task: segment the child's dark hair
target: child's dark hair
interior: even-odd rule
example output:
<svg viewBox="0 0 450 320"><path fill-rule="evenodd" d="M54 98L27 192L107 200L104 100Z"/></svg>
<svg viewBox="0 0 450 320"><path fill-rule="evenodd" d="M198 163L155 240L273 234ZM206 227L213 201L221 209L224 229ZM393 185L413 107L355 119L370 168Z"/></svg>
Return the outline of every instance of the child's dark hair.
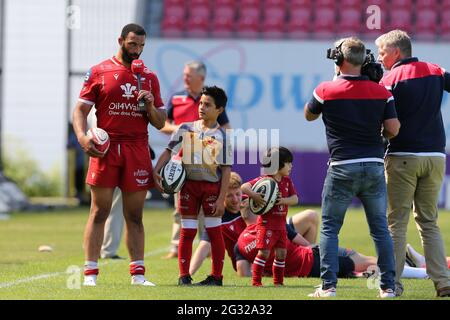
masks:
<svg viewBox="0 0 450 320"><path fill-rule="evenodd" d="M267 150L262 162L262 167L266 168L270 168L271 166L271 159L277 159L278 157L278 166L277 171L283 168L286 163L292 163L293 161L293 156L292 152L288 149L284 147L274 147Z"/></svg>
<svg viewBox="0 0 450 320"><path fill-rule="evenodd" d="M227 96L224 90L216 86L205 86L202 90L201 94L209 96L213 98L217 108L221 107L225 108L227 103Z"/></svg>

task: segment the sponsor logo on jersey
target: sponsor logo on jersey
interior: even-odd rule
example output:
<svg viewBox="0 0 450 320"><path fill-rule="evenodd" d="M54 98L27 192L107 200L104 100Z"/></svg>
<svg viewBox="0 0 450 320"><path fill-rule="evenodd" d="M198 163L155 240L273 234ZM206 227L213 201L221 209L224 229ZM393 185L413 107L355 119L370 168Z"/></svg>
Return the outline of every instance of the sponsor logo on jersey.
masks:
<svg viewBox="0 0 450 320"><path fill-rule="evenodd" d="M145 178L147 179L136 179L136 181L140 187L141 186L148 184L148 182L149 178Z"/></svg>
<svg viewBox="0 0 450 320"><path fill-rule="evenodd" d="M245 252L248 253L253 249L256 248L256 239L255 239L244 247Z"/></svg>
<svg viewBox="0 0 450 320"><path fill-rule="evenodd" d="M125 93L121 96L127 98L129 101L129 99L134 97L133 92L134 91L136 90L136 86L131 85L130 83L126 83L125 85L121 85L120 87L124 92Z"/></svg>
<svg viewBox="0 0 450 320"><path fill-rule="evenodd" d="M91 69L89 69L86 74L84 78L84 80L86 83L89 79L91 75Z"/></svg>
<svg viewBox="0 0 450 320"><path fill-rule="evenodd" d="M145 170L138 169L138 170L134 172L134 177L139 177L148 176L149 174L149 172Z"/></svg>
<svg viewBox="0 0 450 320"><path fill-rule="evenodd" d="M119 74L116 73L113 75L116 80L118 79Z"/></svg>

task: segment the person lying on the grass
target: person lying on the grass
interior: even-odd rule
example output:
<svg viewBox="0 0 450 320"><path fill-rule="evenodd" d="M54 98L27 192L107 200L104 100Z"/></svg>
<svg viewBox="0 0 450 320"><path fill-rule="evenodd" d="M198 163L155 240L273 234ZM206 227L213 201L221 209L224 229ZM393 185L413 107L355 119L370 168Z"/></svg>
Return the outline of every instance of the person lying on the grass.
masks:
<svg viewBox="0 0 450 320"><path fill-rule="evenodd" d="M320 277L320 249L318 245L314 245L310 247L303 247L288 240L287 254L285 263L285 277ZM377 258L372 256L366 256L351 249L339 248L338 254L339 262L338 278L348 278L358 276L371 275L370 270L374 270L377 264ZM236 271L238 276L243 277L251 277L251 264L257 254L256 243L256 230L255 225L249 225L240 235L234 249L236 260ZM404 278L417 278L422 279L428 277L425 268L414 268L409 266L405 266L402 276ZM264 273L265 276L271 276L272 271L271 264L273 260L273 255L268 259ZM292 238L291 234L288 238Z"/></svg>
<svg viewBox="0 0 450 320"><path fill-rule="evenodd" d="M248 225L256 223L257 216L251 213L248 207L248 198L241 193L242 178L235 172L231 172L229 184L225 199L225 212L222 218L222 223L221 228L227 253L231 260L234 269L236 269L234 253L234 247L237 242L239 236L246 227ZM304 246L308 246L316 242L319 222L318 214L316 211L308 209L300 212L289 218L288 224L292 227L295 237L294 242ZM192 258L190 266L190 274L194 275L210 252L211 245L207 233L202 231L201 240Z"/></svg>

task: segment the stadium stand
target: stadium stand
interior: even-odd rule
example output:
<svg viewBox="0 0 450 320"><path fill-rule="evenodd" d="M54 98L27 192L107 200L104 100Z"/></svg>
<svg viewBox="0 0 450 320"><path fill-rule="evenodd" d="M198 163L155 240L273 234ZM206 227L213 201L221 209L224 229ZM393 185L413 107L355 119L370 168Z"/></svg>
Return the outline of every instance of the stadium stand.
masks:
<svg viewBox="0 0 450 320"><path fill-rule="evenodd" d="M407 31L416 39L426 41L450 41L450 0L339 0L335 1L327 0L191 0L184 1L177 0L158 0L163 2L163 13L160 22L161 36L166 37L227 38L306 39L335 39L343 36L356 35L366 39L373 39L385 31L396 28L400 28ZM370 14L365 11L371 5L375 5L381 8L381 29L369 30L366 25L366 20Z"/></svg>

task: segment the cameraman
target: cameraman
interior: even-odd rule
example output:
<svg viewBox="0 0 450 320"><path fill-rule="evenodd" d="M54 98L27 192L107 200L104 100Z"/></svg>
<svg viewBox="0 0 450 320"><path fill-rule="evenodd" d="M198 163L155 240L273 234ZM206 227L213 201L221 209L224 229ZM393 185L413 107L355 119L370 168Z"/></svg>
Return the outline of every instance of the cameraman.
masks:
<svg viewBox="0 0 450 320"><path fill-rule="evenodd" d="M321 113L325 125L328 146L330 154L329 166L322 193L322 223L320 239L320 256L322 285L310 297L335 297L338 271L338 235L343 223L346 211L355 195L363 202L371 234L376 246L381 277L379 297L384 298L394 297L394 286L395 266L392 240L388 230L386 218L386 185L384 177L382 132L386 137L391 138L397 135L400 125L396 113L392 93L361 74L361 68L366 59L366 49L361 40L352 37L337 41L335 50L329 50L328 57L334 59L339 75L334 81L323 82L314 90L312 100L304 106L305 118L309 121L317 120Z"/></svg>
<svg viewBox="0 0 450 320"><path fill-rule="evenodd" d="M438 212L437 204L445 170L445 132L441 112L441 104L444 90L450 92L450 74L437 65L420 61L412 55L411 40L405 31L394 30L379 37L376 41L379 53L379 59L387 70L392 70L379 82L390 90L395 98L398 117L402 124L402 128L398 136L390 140L386 158L386 169L388 200L388 221L394 244L396 261L396 275L397 295L402 294L403 289L399 276L402 272L405 260L406 238L407 227L412 203L414 210L414 216L423 244L428 274L434 283L438 297L450 297L450 284L443 241L437 224Z"/></svg>

